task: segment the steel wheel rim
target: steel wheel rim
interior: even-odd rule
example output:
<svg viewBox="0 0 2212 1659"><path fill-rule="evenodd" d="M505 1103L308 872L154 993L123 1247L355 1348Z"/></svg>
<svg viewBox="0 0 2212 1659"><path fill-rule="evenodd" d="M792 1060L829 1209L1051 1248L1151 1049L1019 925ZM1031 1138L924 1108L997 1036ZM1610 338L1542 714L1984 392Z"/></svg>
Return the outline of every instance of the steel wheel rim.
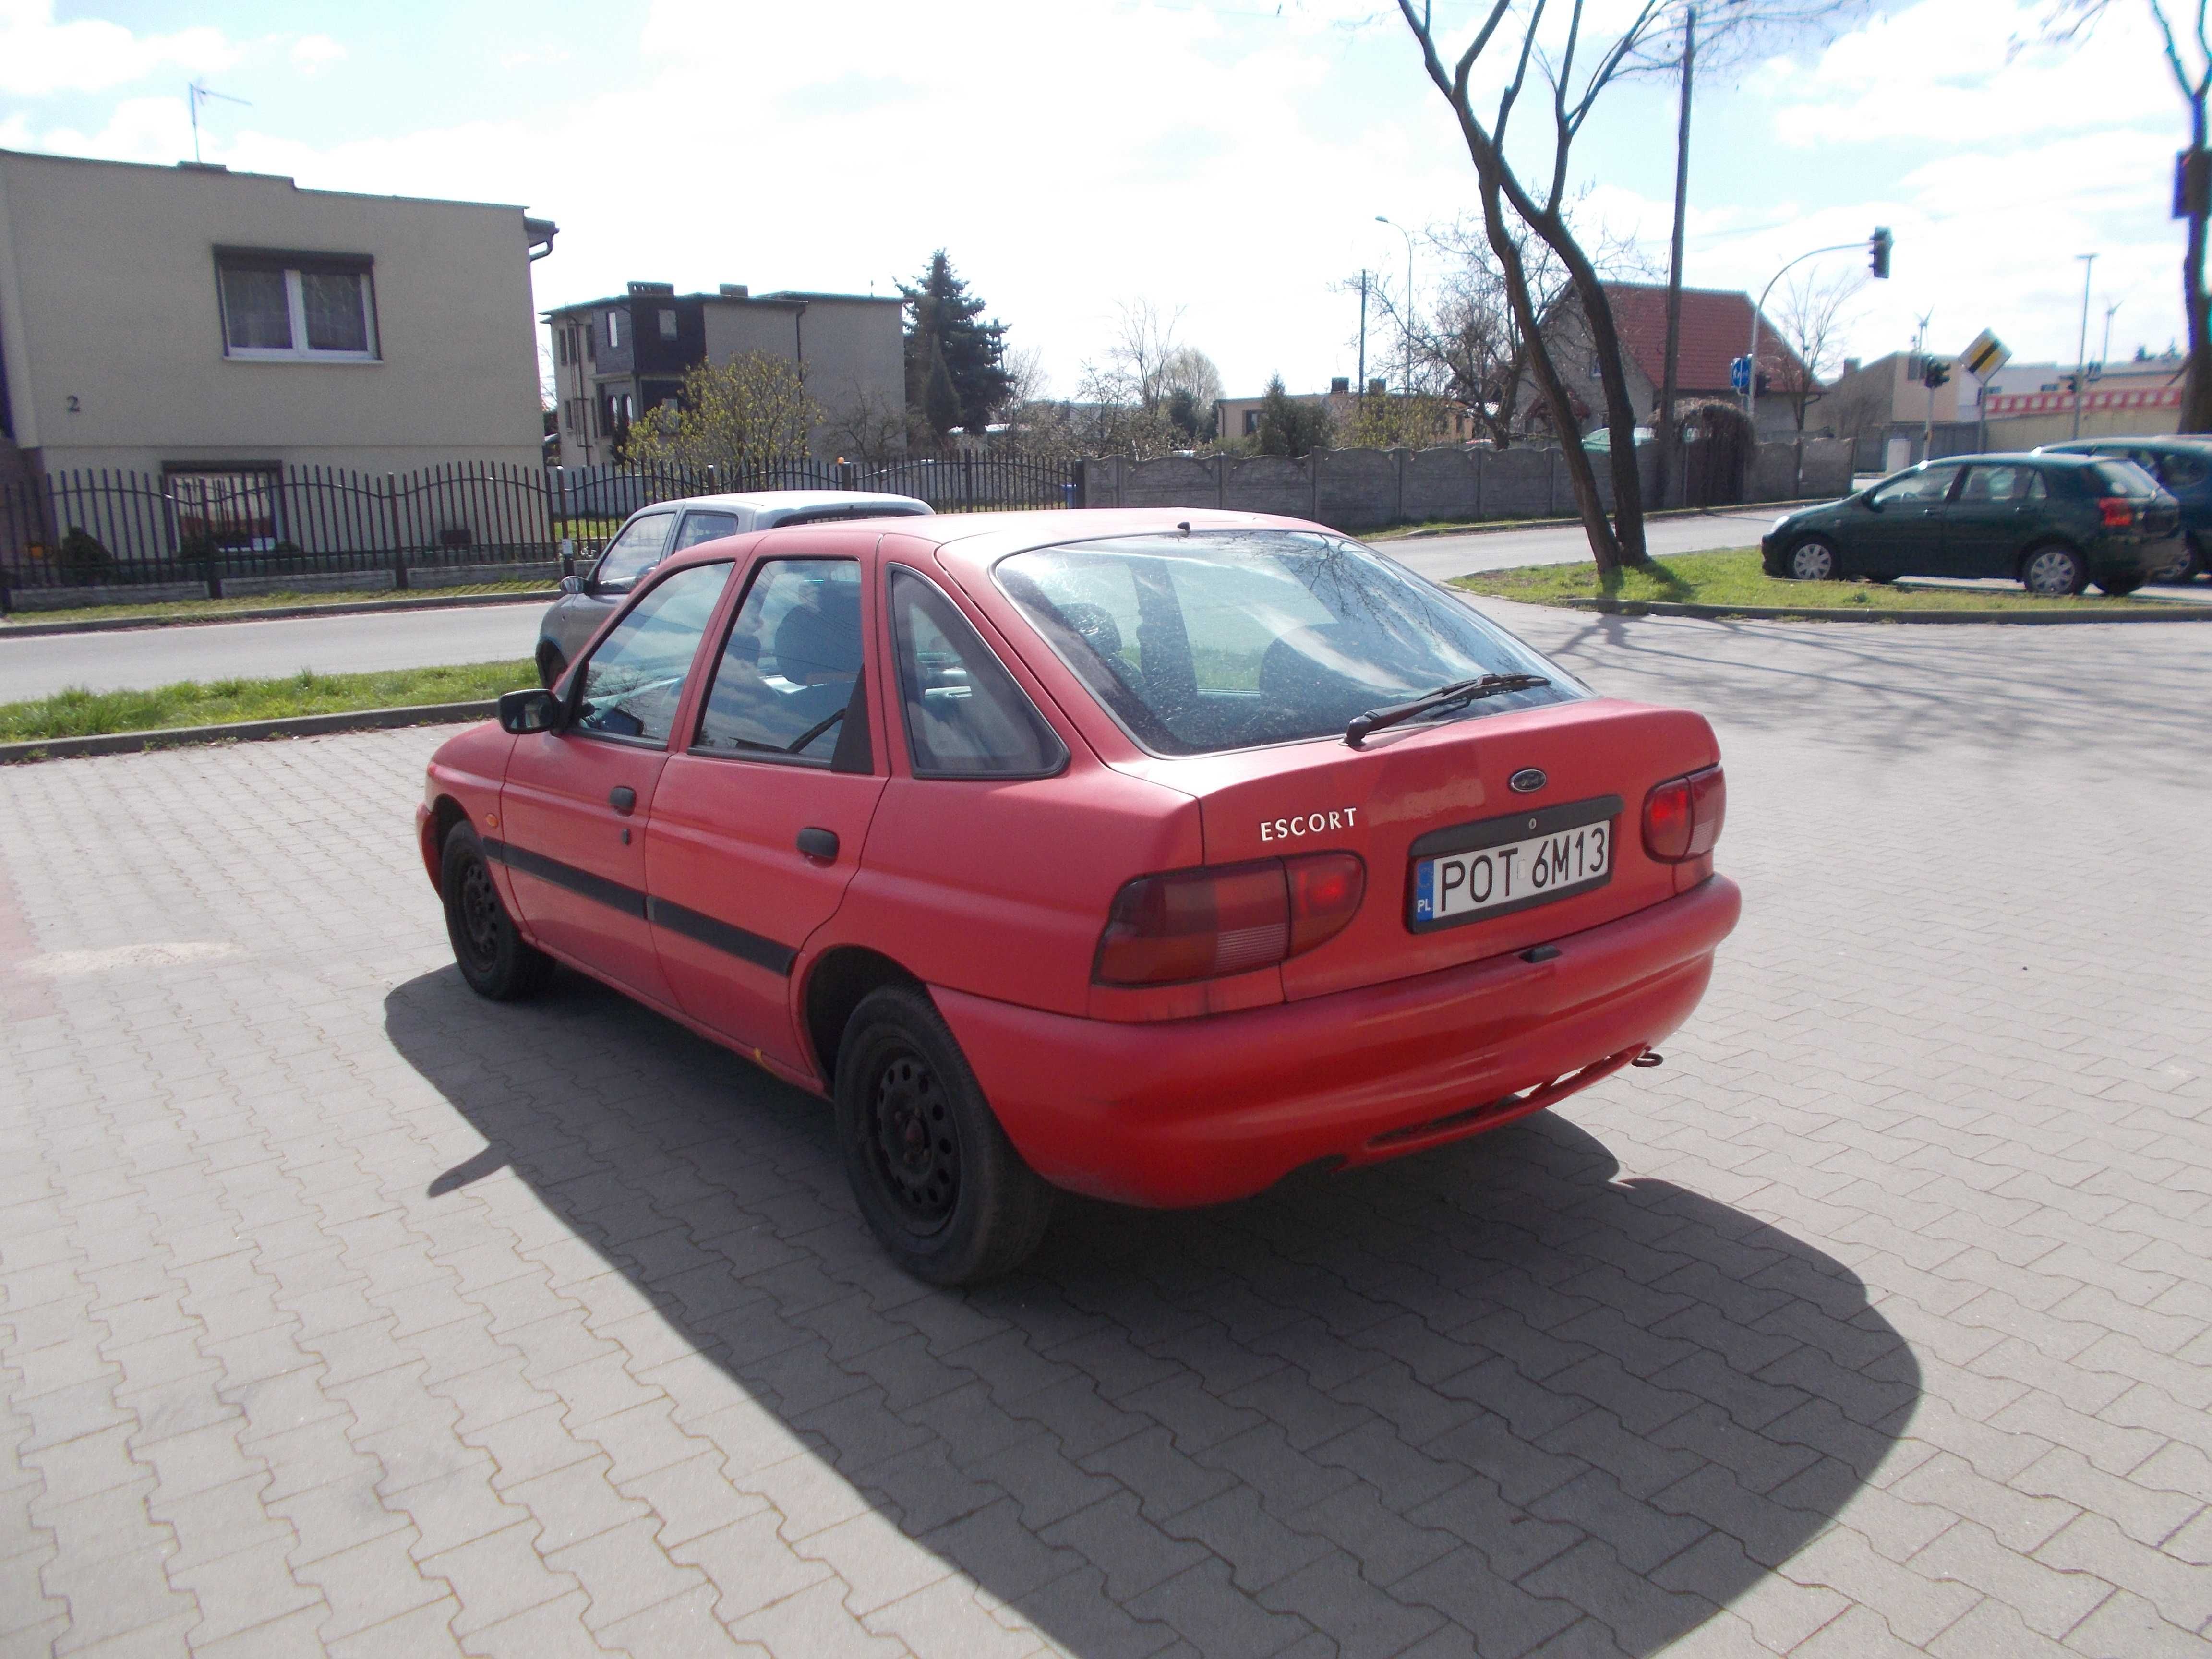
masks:
<svg viewBox="0 0 2212 1659"><path fill-rule="evenodd" d="M2061 595L2072 591L2074 574L2074 562L2069 556L2055 550L2047 550L2033 557L2028 567L2026 585L2031 592L2045 596Z"/></svg>
<svg viewBox="0 0 2212 1659"><path fill-rule="evenodd" d="M949 1223L959 1196L961 1171L958 1138L945 1092L923 1056L911 1049L902 1049L882 1065L870 1092L866 1144L879 1187L905 1231L924 1237L939 1232Z"/></svg>
<svg viewBox="0 0 2212 1659"><path fill-rule="evenodd" d="M461 878L459 907L463 934L473 965L488 969L497 961L504 916L487 866L479 860L470 860Z"/></svg>
<svg viewBox="0 0 2212 1659"><path fill-rule="evenodd" d="M1800 546L1792 556L1792 573L1799 580L1826 580L1832 576L1833 559L1831 550L1823 544L1814 543Z"/></svg>

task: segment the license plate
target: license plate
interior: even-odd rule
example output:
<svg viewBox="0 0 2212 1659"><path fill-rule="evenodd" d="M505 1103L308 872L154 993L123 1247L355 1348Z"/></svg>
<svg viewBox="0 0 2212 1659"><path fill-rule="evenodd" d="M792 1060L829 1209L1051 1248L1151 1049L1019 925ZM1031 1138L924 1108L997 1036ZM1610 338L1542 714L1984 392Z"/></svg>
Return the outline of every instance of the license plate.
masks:
<svg viewBox="0 0 2212 1659"><path fill-rule="evenodd" d="M1616 797L1446 830L1423 837L1413 845L1408 924L1418 932L1498 916L1594 890L1609 882L1614 861L1614 831L1620 804Z"/></svg>

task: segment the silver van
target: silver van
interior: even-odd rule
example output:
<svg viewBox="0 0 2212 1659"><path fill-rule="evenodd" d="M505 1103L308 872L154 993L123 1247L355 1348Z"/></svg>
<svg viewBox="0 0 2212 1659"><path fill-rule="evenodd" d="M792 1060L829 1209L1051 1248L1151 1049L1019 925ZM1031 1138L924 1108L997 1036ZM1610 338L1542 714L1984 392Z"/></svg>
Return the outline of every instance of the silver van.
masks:
<svg viewBox="0 0 2212 1659"><path fill-rule="evenodd" d="M672 553L716 538L782 525L929 514L933 509L921 500L902 495L826 490L775 490L699 496L653 504L631 515L607 545L588 574L563 579L560 596L544 615L535 655L541 682L550 689L640 579Z"/></svg>

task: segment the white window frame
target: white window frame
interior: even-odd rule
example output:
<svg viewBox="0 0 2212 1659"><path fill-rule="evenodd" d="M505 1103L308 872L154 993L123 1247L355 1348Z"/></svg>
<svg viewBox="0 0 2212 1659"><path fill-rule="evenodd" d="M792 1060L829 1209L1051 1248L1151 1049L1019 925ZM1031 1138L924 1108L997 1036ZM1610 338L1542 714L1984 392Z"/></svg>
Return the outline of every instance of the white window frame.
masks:
<svg viewBox="0 0 2212 1659"><path fill-rule="evenodd" d="M619 349L622 343L620 337L620 319L622 314L619 310L611 309L606 314L606 334L611 349Z"/></svg>
<svg viewBox="0 0 2212 1659"><path fill-rule="evenodd" d="M289 316L293 345L289 348L252 348L231 345L228 311L228 296L222 282L223 271L230 267L218 262L218 299L223 308L225 356L241 361L368 362L380 362L380 343L374 294L374 268L365 265L356 272L362 284L361 291L367 349L363 350L314 349L307 346L307 331L301 269L284 267Z"/></svg>
<svg viewBox="0 0 2212 1659"><path fill-rule="evenodd" d="M660 339L672 341L678 337L678 320L677 312L672 308L659 308L658 314L658 326Z"/></svg>

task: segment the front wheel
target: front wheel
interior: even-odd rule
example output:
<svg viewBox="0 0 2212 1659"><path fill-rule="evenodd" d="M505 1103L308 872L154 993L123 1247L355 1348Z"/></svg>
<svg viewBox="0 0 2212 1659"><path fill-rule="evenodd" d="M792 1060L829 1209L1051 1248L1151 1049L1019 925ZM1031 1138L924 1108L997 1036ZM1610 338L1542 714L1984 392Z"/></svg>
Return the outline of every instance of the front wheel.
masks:
<svg viewBox="0 0 2212 1659"><path fill-rule="evenodd" d="M1832 543L1815 536L1799 542L1790 552L1787 562L1788 573L1792 580L1826 581L1837 580L1840 567L1837 550Z"/></svg>
<svg viewBox="0 0 2212 1659"><path fill-rule="evenodd" d="M836 1117L850 1184L861 1213L884 1247L905 1272L929 1284L952 1285L976 1283L1009 1273L1035 1252L1049 1223L1054 1191L1024 1164L993 1114L951 1034L925 993L917 988L888 987L865 997L848 1020L840 1045L835 1081Z"/></svg>
<svg viewBox="0 0 2212 1659"><path fill-rule="evenodd" d="M458 966L465 981L479 994L494 1000L520 1000L543 990L555 966L551 959L521 939L499 896L476 830L465 821L448 832L442 852L441 888L449 937Z"/></svg>
<svg viewBox="0 0 2212 1659"><path fill-rule="evenodd" d="M558 647L550 641L542 641L537 649L536 662L542 685L548 690L552 689L568 666L567 659Z"/></svg>
<svg viewBox="0 0 2212 1659"><path fill-rule="evenodd" d="M2048 545L2031 551L2022 567L2021 580L2028 592L2039 597L2066 597L2079 594L2087 584L2087 571L2081 556L2068 547Z"/></svg>

